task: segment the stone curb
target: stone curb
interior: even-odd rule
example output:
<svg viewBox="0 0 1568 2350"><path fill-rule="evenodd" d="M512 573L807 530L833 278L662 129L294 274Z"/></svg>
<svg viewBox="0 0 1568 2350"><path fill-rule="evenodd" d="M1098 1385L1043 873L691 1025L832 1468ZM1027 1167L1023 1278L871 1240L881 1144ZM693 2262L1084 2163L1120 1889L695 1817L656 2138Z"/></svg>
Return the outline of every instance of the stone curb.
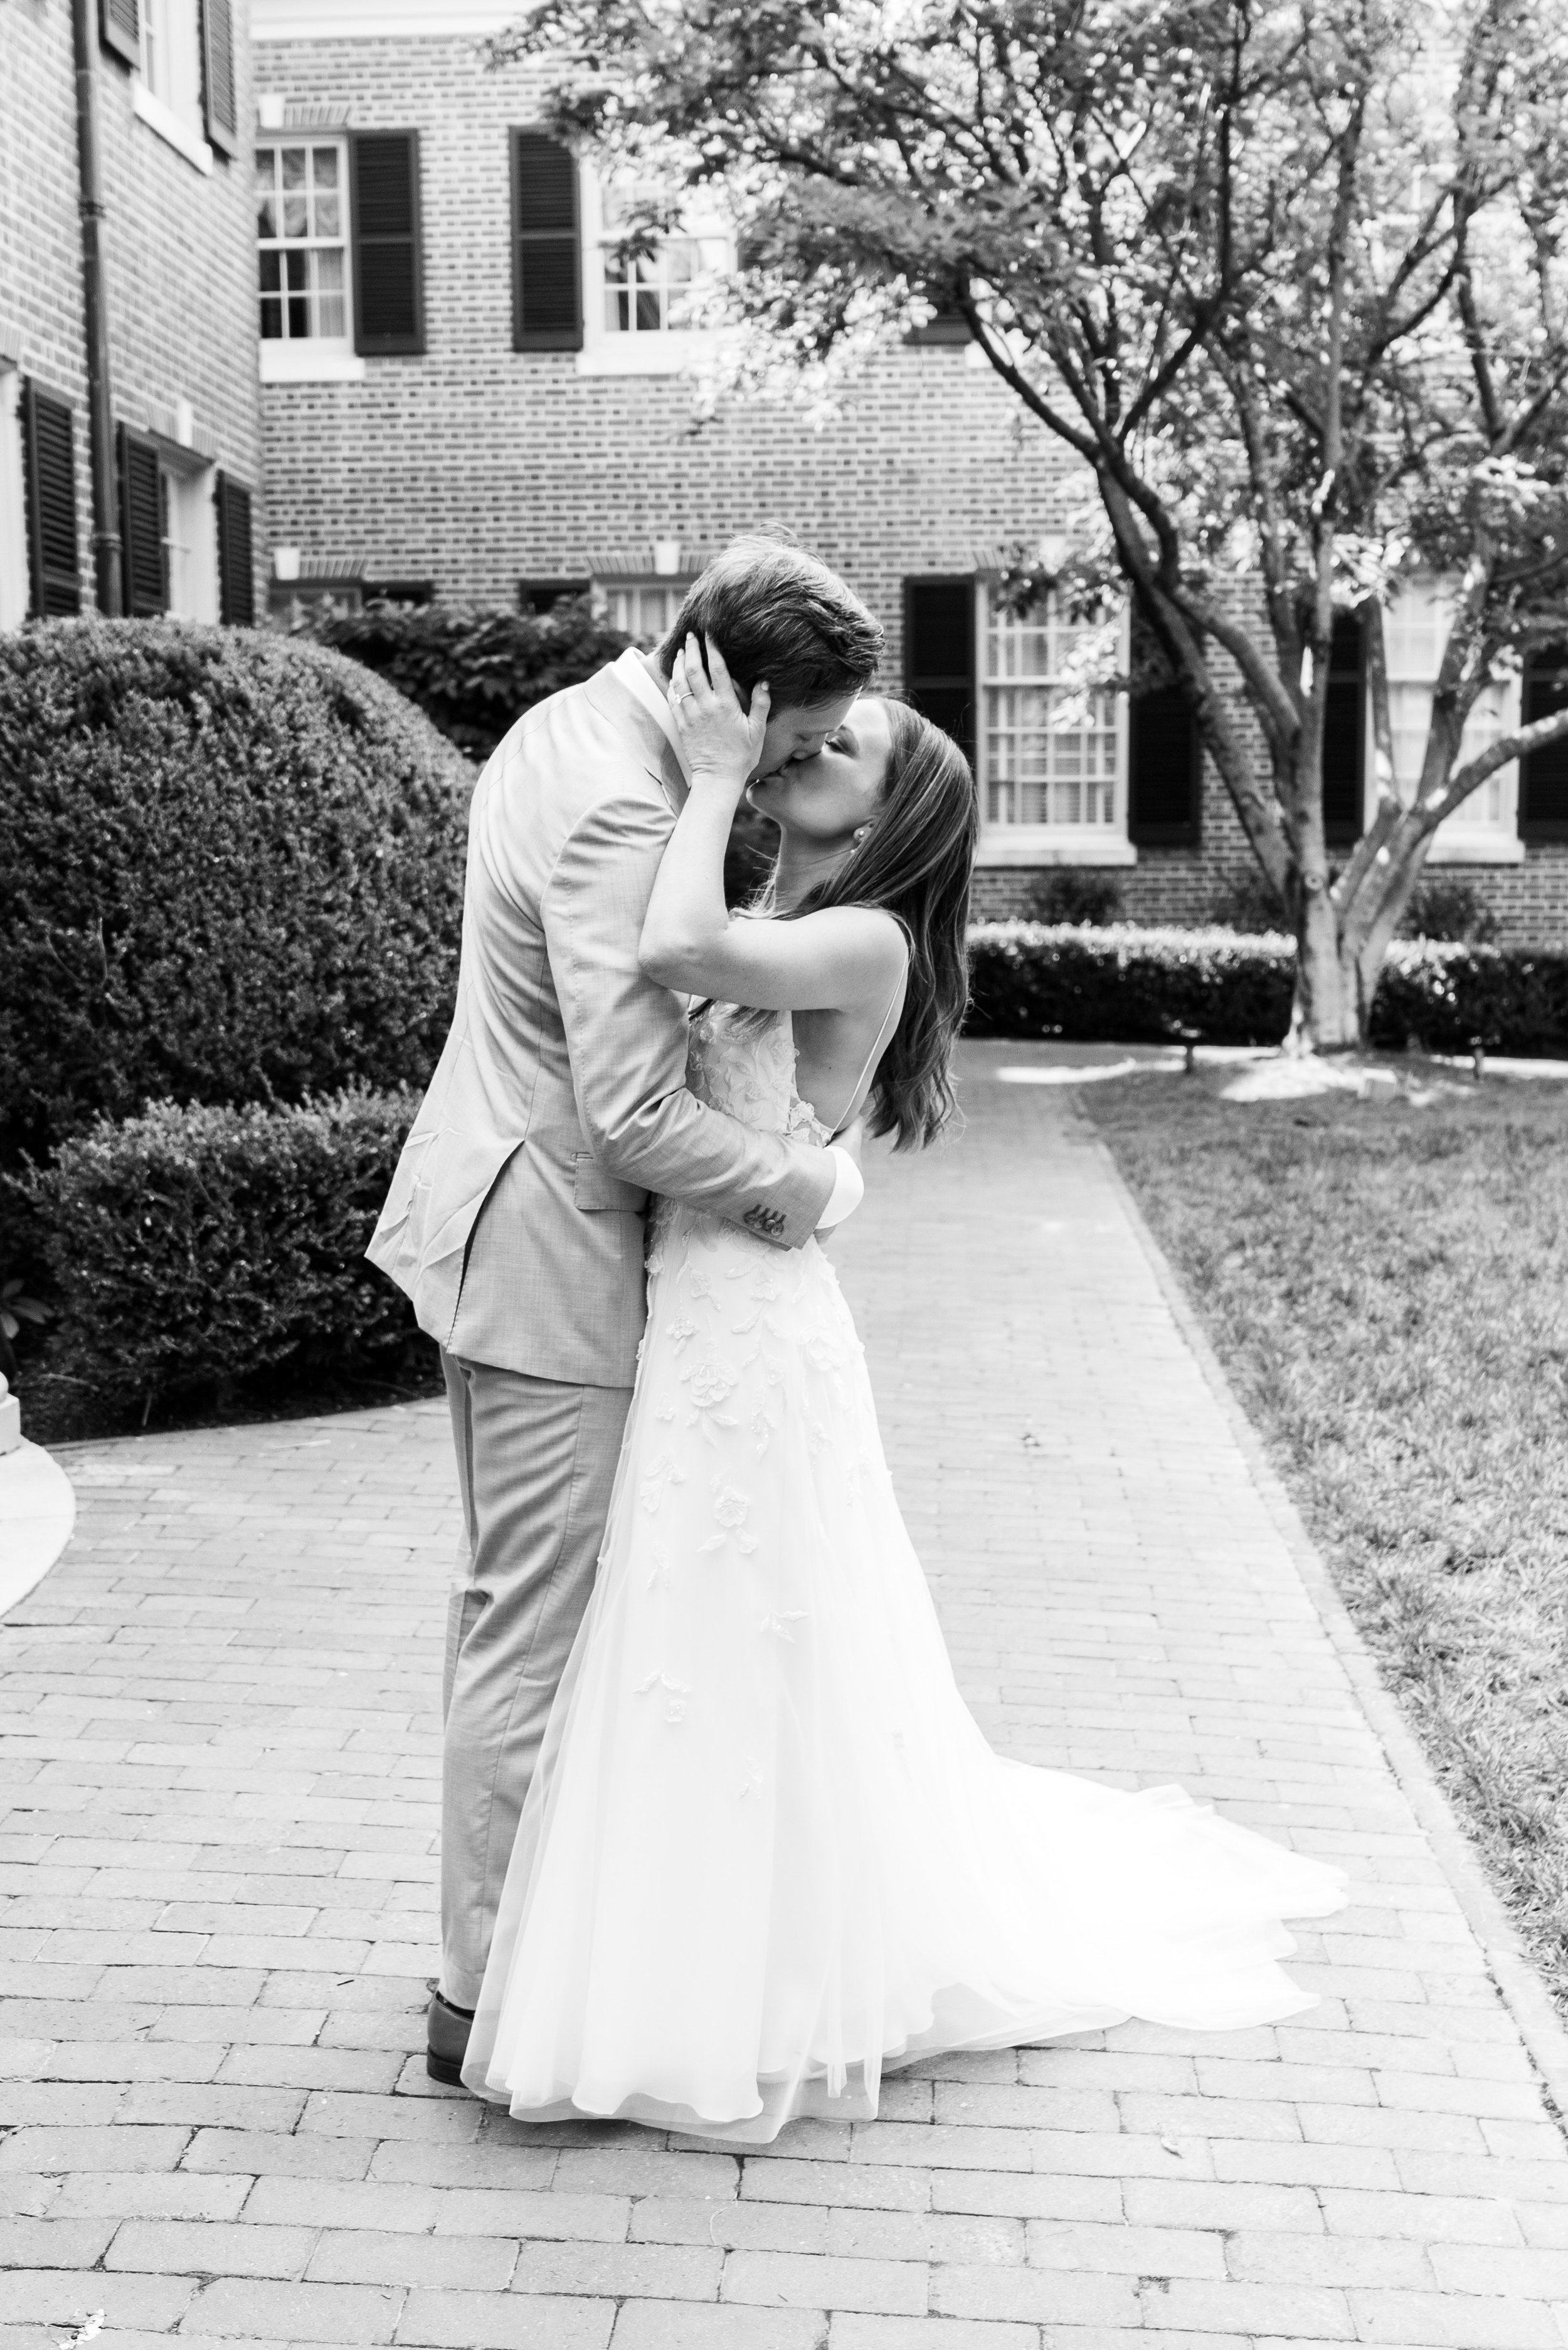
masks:
<svg viewBox="0 0 1568 2350"><path fill-rule="evenodd" d="M1446 1873L1505 2003L1545 2085L1560 2125L1568 2115L1568 2033L1521 1938L1393 1697L1388 1691L1302 1518L1233 1390L1225 1371L1107 1146L1083 1108L1073 1107L1118 1193L1167 1303L1227 1419L1397 1780Z"/></svg>

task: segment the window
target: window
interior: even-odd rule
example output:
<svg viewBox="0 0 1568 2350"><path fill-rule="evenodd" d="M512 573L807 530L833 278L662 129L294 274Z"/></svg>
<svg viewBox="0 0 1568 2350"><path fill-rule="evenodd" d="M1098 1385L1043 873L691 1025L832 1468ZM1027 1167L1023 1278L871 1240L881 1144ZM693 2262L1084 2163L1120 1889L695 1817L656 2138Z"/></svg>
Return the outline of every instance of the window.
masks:
<svg viewBox="0 0 1568 2350"><path fill-rule="evenodd" d="M598 246L603 325L606 333L666 333L685 324L681 307L701 268L701 241L690 236L670 236L656 240L646 249L627 251L622 243L629 213L641 192L633 182L611 182L600 188L600 237Z"/></svg>
<svg viewBox="0 0 1568 2350"><path fill-rule="evenodd" d="M678 372L692 364L711 340L709 330L691 323L691 304L700 280L725 264L732 245L728 229L716 213L691 215L680 232L650 238L641 248L624 246L634 206L646 189L628 177L603 181L589 173L581 180L581 273L583 317L579 373L656 374Z"/></svg>
<svg viewBox="0 0 1568 2350"><path fill-rule="evenodd" d="M1073 836L1087 850L1122 839L1127 728L1118 695L1076 689L1069 667L1088 631L1057 614L1054 600L1024 619L1013 618L987 592L981 631L981 724L980 747L982 825L993 833Z"/></svg>
<svg viewBox="0 0 1568 2350"><path fill-rule="evenodd" d="M595 592L607 625L627 634L641 644L650 645L660 641L673 624L689 587L690 580L645 582L630 579L605 579L595 582Z"/></svg>
<svg viewBox="0 0 1568 2350"><path fill-rule="evenodd" d="M1396 787L1407 803L1415 798L1425 754L1434 686L1452 622L1452 596L1443 580L1429 577L1408 580L1387 608L1384 623ZM1518 762L1496 770L1439 828L1429 854L1435 862L1510 862L1522 857L1517 816L1519 784ZM1518 723L1521 686L1514 681L1487 686L1473 708L1460 744L1460 764ZM1370 742L1373 722L1369 706L1364 719L1364 736Z"/></svg>
<svg viewBox="0 0 1568 2350"><path fill-rule="evenodd" d="M552 611L557 604L588 594L591 581L585 577L525 579L519 582L518 601L520 612L540 618Z"/></svg>
<svg viewBox="0 0 1568 2350"><path fill-rule="evenodd" d="M975 584L972 574L956 577L911 577L904 584L904 688L912 705L954 738L972 764L974 760L975 649Z"/></svg>
<svg viewBox="0 0 1568 2350"><path fill-rule="evenodd" d="M80 612L82 605L78 547L73 410L67 404L47 395L29 380L22 388L21 411L29 580L29 613L36 618L61 617Z"/></svg>
<svg viewBox="0 0 1568 2350"><path fill-rule="evenodd" d="M514 350L578 350L582 345L577 174L575 160L566 148L538 131L518 129L511 133L511 169Z"/></svg>
<svg viewBox="0 0 1568 2350"><path fill-rule="evenodd" d="M213 170L213 148L226 157L237 152L237 119L231 0L101 0L101 22L110 51L140 68L133 82L133 107L137 116L206 175Z"/></svg>
<svg viewBox="0 0 1568 2350"><path fill-rule="evenodd" d="M256 151L256 192L261 339L265 343L310 343L348 352L350 348L347 276L346 152L342 140L312 139L261 147Z"/></svg>
<svg viewBox="0 0 1568 2350"><path fill-rule="evenodd" d="M251 626L254 621L254 584L251 491L224 472L218 472L213 494L217 535L219 618L224 624Z"/></svg>
<svg viewBox="0 0 1568 2350"><path fill-rule="evenodd" d="M1524 839L1533 841L1568 841L1568 736L1531 754L1521 763L1522 769L1519 830ZM1527 667L1523 683L1522 719L1526 725L1568 708L1568 649L1559 649L1552 654L1534 657Z"/></svg>
<svg viewBox="0 0 1568 2350"><path fill-rule="evenodd" d="M435 587L434 579L384 578L373 579L367 577L362 584L361 592L365 603L377 602L419 608L428 607L434 601Z"/></svg>

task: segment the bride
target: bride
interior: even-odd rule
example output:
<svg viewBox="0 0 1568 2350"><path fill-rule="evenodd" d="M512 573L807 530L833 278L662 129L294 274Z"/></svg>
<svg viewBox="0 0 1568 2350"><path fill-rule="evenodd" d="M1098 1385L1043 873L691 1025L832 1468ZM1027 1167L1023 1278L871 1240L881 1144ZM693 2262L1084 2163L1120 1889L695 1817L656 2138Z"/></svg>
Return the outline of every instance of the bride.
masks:
<svg viewBox="0 0 1568 2350"><path fill-rule="evenodd" d="M1223 1822L1168 1786L1132 1795L994 1755L964 1705L888 1479L861 1349L830 1263L816 1241L788 1255L699 1211L661 1202L652 1229L648 1323L595 1592L560 1687L520 1825L462 2077L524 2120L609 2116L743 2143L766 2143L792 2116L874 2116L881 2073L940 2050L1026 2043L1139 2018L1219 2030L1277 2020L1314 2004L1281 1970L1285 1916L1324 1915L1344 1900L1340 1873ZM651 899L640 951L648 973L704 1000L692 1023L688 1082L701 1097L752 1124L826 1141L861 1113L901 1149L930 1142L951 1110L947 1061L964 1003L964 927L977 817L971 773L950 740L900 702L864 696L817 756L750 785L750 801L781 829L771 890L753 915L729 915L721 879L725 842L767 721L765 685L743 712L717 650L689 639L670 689L693 780Z"/></svg>

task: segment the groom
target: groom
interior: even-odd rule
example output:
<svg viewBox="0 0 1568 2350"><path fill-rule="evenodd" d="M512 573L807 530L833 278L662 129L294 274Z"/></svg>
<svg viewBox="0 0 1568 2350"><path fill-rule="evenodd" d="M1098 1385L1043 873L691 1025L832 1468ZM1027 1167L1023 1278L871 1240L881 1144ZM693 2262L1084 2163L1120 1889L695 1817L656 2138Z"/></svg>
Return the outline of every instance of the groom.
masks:
<svg viewBox="0 0 1568 2350"><path fill-rule="evenodd" d="M592 1588L645 1317L644 1216L651 1192L683 1200L787 1249L857 1205L861 1180L852 1159L742 1127L687 1092L684 1003L639 972L638 944L656 872L688 785L665 691L675 654L691 630L712 638L743 691L765 677L773 700L758 773L814 755L876 670L880 627L840 580L800 549L765 537L732 543L694 585L656 659L630 650L594 678L537 704L514 726L483 769L472 803L459 989L453 1023L367 1253L412 1298L419 1322L441 1346L466 1527L448 1615L444 1687L441 1981L430 2010L428 2070L457 2084L516 1826L557 1684Z"/></svg>

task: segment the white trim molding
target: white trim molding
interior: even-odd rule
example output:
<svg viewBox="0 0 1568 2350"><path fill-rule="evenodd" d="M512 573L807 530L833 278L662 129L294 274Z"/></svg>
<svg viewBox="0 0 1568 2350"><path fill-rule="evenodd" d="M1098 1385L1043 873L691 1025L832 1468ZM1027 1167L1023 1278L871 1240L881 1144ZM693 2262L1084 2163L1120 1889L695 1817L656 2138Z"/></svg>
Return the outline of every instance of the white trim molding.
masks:
<svg viewBox="0 0 1568 2350"><path fill-rule="evenodd" d="M132 104L134 115L206 177L213 172L213 152L207 141L187 125L181 116L153 95L139 75L131 76Z"/></svg>
<svg viewBox="0 0 1568 2350"><path fill-rule="evenodd" d="M430 0L251 0L251 36L254 44L331 40L391 41L400 39L470 37L477 34L498 33L524 12L517 0L458 0L447 10L431 6Z"/></svg>
<svg viewBox="0 0 1568 2350"><path fill-rule="evenodd" d="M1058 827L989 826L981 828L975 861L980 868L1123 868L1137 865L1138 850L1120 832L1084 830L1070 834Z"/></svg>
<svg viewBox="0 0 1568 2350"><path fill-rule="evenodd" d="M351 353L325 352L314 347L307 338L297 342L257 341L259 380L265 384L321 382L358 382L365 380L367 369L365 359Z"/></svg>

